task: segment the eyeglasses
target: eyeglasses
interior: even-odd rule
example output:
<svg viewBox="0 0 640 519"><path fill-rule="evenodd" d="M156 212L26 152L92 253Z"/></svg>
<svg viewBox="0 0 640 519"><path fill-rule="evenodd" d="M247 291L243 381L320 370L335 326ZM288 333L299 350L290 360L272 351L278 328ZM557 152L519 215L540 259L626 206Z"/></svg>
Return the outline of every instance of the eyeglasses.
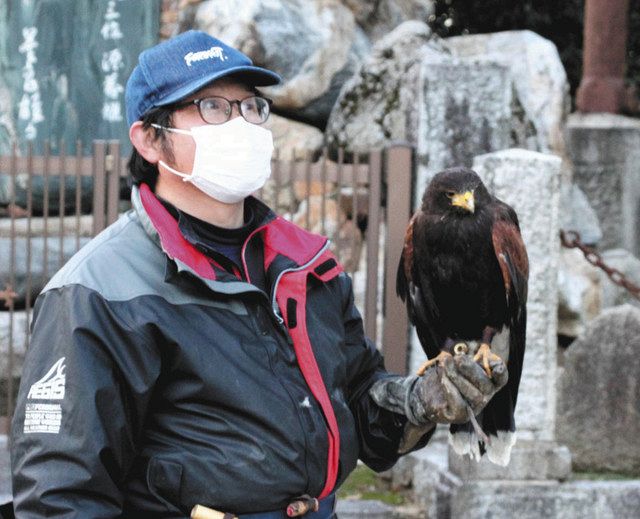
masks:
<svg viewBox="0 0 640 519"><path fill-rule="evenodd" d="M233 104L237 104L239 112L246 121L255 124L262 124L269 118L272 100L258 96L252 96L239 100L229 100L223 97L217 96L213 96L200 99L196 99L173 105L175 109L183 108L195 104L201 117L206 123L213 124L221 124L227 122L231 117Z"/></svg>

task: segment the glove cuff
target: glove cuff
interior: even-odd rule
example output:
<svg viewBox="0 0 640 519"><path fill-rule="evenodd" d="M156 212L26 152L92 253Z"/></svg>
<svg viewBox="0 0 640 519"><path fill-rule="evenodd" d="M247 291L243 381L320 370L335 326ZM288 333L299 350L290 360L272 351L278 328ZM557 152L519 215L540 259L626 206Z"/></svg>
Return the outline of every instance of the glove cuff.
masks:
<svg viewBox="0 0 640 519"><path fill-rule="evenodd" d="M413 393L414 388L419 379L418 376L399 377L391 377L375 382L369 390L369 394L376 403L381 407L392 412L403 415L413 424L422 426L425 425L425 420L418 417L425 414L420 409L416 409L417 400Z"/></svg>

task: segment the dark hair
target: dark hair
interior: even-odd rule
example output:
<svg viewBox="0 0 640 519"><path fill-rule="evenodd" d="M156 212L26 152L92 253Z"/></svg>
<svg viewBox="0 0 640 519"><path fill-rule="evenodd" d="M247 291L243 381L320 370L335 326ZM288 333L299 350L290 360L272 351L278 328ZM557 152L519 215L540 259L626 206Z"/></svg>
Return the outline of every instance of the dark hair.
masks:
<svg viewBox="0 0 640 519"><path fill-rule="evenodd" d="M162 148L169 160L173 160L172 150L170 142L166 137L166 131L150 126L154 124L165 127L171 127L173 110L171 107L156 107L145 114L142 119L143 127L146 130L152 129L155 132L154 139L159 141ZM135 147L133 147L128 163L128 167L131 177L131 182L136 185L143 183L147 184L154 192L158 174L157 165L150 163L139 154Z"/></svg>

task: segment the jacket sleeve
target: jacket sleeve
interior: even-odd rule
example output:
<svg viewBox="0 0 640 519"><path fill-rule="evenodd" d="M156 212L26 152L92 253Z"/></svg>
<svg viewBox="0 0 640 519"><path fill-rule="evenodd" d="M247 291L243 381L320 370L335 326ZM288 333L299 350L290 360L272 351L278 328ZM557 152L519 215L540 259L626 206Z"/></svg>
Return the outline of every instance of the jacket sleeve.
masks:
<svg viewBox="0 0 640 519"><path fill-rule="evenodd" d="M373 470L380 471L388 469L399 459L398 448L407 420L404 416L384 409L377 405L367 392L373 383L384 378L397 376L386 371L383 358L372 342L365 337L361 315L355 306L351 280L344 274L340 276L343 284L343 310L346 341L346 349L351 377L348 390L350 408L354 416L359 437L360 449L359 458ZM412 450L416 450L425 446L433 433L433 430L425 434Z"/></svg>
<svg viewBox="0 0 640 519"><path fill-rule="evenodd" d="M26 356L12 427L11 451L14 504L17 517L42 518L110 518L120 516L122 507L122 485L133 458L153 385L160 370L159 356L153 354L150 338L130 325L122 309L116 309L96 293L77 284L45 292L36 303L31 343Z"/></svg>

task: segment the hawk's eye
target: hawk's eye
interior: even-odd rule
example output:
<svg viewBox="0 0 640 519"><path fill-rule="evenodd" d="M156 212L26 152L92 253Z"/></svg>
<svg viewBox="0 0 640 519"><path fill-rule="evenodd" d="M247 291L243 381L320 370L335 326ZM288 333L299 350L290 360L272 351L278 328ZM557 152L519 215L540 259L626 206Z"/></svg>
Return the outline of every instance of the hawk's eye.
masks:
<svg viewBox="0 0 640 519"><path fill-rule="evenodd" d="M455 191L448 190L450 191L446 191L445 193L448 198L454 198L452 197L456 194Z"/></svg>

